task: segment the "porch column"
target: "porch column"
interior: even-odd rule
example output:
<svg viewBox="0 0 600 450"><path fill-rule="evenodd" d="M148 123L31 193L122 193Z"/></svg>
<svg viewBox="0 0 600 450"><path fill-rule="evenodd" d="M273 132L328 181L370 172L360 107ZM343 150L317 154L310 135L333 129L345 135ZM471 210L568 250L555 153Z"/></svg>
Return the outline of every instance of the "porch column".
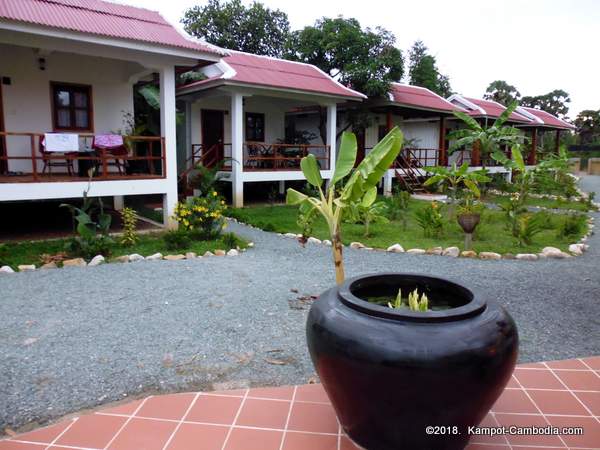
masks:
<svg viewBox="0 0 600 450"><path fill-rule="evenodd" d="M555 154L557 155L559 154L560 146L560 130L556 130L555 145Z"/></svg>
<svg viewBox="0 0 600 450"><path fill-rule="evenodd" d="M387 133L388 133L392 130L393 126L392 112L389 108L386 112L386 125Z"/></svg>
<svg viewBox="0 0 600 450"><path fill-rule="evenodd" d="M119 211L123 210L124 206L124 196L120 195L121 196L114 196L113 199L113 206L115 211Z"/></svg>
<svg viewBox="0 0 600 450"><path fill-rule="evenodd" d="M335 166L337 158L336 153L336 146L337 124L337 106L335 103L327 105L327 143L330 149L329 154L329 170L333 173Z"/></svg>
<svg viewBox="0 0 600 450"><path fill-rule="evenodd" d="M390 174L390 170L387 170L384 175L383 184L383 192L384 196L388 197L392 196L392 182L393 176Z"/></svg>
<svg viewBox="0 0 600 450"><path fill-rule="evenodd" d="M166 176L165 180L166 190L163 196L163 217L164 225L169 228L177 228L177 223L172 218L176 204L178 200L177 165L176 126L175 81L175 73L174 66L167 66L160 69L160 111L161 135L164 139L164 147L166 166L163 170Z"/></svg>
<svg viewBox="0 0 600 450"><path fill-rule="evenodd" d="M191 101L185 101L185 117L186 125L185 130L186 134L185 139L186 155L186 159L190 159L192 155L192 105ZM184 167L183 170L187 169L187 167Z"/></svg>
<svg viewBox="0 0 600 450"><path fill-rule="evenodd" d="M438 166L447 166L447 157L445 145L446 137L446 125L444 117L440 116L439 133L439 141Z"/></svg>
<svg viewBox="0 0 600 450"><path fill-rule="evenodd" d="M242 94L236 93L232 93L231 98L231 126L232 164L232 203L234 207L243 207L243 98Z"/></svg>
<svg viewBox="0 0 600 450"><path fill-rule="evenodd" d="M532 130L531 141L531 147L527 162L528 165L534 165L536 164L537 154L536 156L537 148L537 128L533 128Z"/></svg>

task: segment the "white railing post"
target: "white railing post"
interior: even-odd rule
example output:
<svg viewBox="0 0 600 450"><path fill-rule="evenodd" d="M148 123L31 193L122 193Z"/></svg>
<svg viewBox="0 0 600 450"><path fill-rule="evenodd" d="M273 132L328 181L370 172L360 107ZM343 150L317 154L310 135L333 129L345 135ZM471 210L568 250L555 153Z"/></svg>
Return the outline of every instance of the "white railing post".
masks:
<svg viewBox="0 0 600 450"><path fill-rule="evenodd" d="M243 147L243 96L239 93L232 93L231 98L231 126L232 168L231 172L232 176L232 203L234 207L243 207L243 166L244 162Z"/></svg>
<svg viewBox="0 0 600 450"><path fill-rule="evenodd" d="M329 145L329 169L332 175L334 169L337 157L336 156L336 146L337 124L337 106L335 103L327 105L327 121L326 125L327 131L327 145Z"/></svg>

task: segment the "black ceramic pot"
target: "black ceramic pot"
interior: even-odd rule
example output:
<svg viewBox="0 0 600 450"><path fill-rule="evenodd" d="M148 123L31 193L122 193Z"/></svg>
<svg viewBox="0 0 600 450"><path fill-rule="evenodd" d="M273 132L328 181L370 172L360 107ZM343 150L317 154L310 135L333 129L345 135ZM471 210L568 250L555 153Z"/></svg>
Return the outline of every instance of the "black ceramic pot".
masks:
<svg viewBox="0 0 600 450"><path fill-rule="evenodd" d="M518 351L518 335L514 321L504 309L480 293L443 279L410 274L387 273L357 277L325 292L313 304L307 320L307 341L312 360L344 430L359 445L368 450L416 450L463 449L468 443L467 427L478 425L500 395L509 380L515 365ZM395 296L400 287L406 295L416 287L427 295L431 305L448 305L450 309L422 313L393 309L367 302L364 298L376 296ZM427 426L432 426L437 434L426 434Z"/></svg>

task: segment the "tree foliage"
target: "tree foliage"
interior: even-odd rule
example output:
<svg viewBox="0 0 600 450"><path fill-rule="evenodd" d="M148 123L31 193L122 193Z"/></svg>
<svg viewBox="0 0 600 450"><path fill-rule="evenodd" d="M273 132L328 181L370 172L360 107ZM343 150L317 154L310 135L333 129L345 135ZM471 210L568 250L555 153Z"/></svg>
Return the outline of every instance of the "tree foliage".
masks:
<svg viewBox="0 0 600 450"><path fill-rule="evenodd" d="M522 135L521 131L514 127L504 125L507 120L519 104L514 100L495 121L490 127L485 127L468 115L460 111L454 112L454 115L462 121L466 127L454 131L448 134L448 138L453 141L449 148L450 153L465 147L471 147L476 143L480 144L481 157L484 163L489 156L500 149L503 145L514 146L523 143L526 138Z"/></svg>
<svg viewBox="0 0 600 450"><path fill-rule="evenodd" d="M314 26L307 26L291 33L286 56L289 59L313 64L345 85L363 93L370 97L381 97L387 94L391 82L400 80L403 74L403 60L401 51L395 47L395 36L390 32L380 27L363 29L357 19L338 17L318 19Z"/></svg>
<svg viewBox="0 0 600 450"><path fill-rule="evenodd" d="M495 80L488 86L484 95L484 99L491 100L495 101L503 105L507 106L516 100L520 99L521 95L515 86L509 84L503 80Z"/></svg>
<svg viewBox="0 0 600 450"><path fill-rule="evenodd" d="M552 114L562 119L566 118L569 110L569 104L571 101L569 95L565 90L557 89L546 94L537 96L524 96L521 100L521 105L524 106L540 109Z"/></svg>
<svg viewBox="0 0 600 450"><path fill-rule="evenodd" d="M578 129L580 144L594 144L600 142L600 109L598 110L582 110L577 116L574 122Z"/></svg>
<svg viewBox="0 0 600 450"><path fill-rule="evenodd" d="M441 96L446 97L452 93L448 77L440 73L437 67L435 57L428 53L428 49L421 40L415 42L409 51L408 60L409 64L408 71L409 84L424 87L431 90Z"/></svg>
<svg viewBox="0 0 600 450"><path fill-rule="evenodd" d="M246 7L240 0L232 0L221 2L221 0L209 0L205 6L195 6L185 11L182 22L186 31L193 36L204 39L210 43L224 48L257 54L278 57L283 55L285 44L288 39L290 28L288 17L286 13L278 9L272 10L257 1Z"/></svg>

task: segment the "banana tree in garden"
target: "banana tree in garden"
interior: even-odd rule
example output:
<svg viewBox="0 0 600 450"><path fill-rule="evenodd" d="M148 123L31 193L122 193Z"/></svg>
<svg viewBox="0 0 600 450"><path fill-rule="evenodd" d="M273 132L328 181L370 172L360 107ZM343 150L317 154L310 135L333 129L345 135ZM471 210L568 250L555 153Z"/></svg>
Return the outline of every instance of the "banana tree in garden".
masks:
<svg viewBox="0 0 600 450"><path fill-rule="evenodd" d="M453 112L456 117L462 120L466 127L449 133L448 138L453 141L449 148L449 154L461 148L477 145L479 145L483 168L485 163L492 153L500 150L502 146L507 146L511 147L524 142L526 138L519 129L511 126L504 125L519 104L515 101L509 105L490 127L484 126L464 112L457 111Z"/></svg>
<svg viewBox="0 0 600 450"><path fill-rule="evenodd" d="M470 191L477 197L480 197L479 185L492 181L486 174L485 170L469 171L469 164L465 162L458 168L455 162L450 168L444 167L426 167L425 170L433 175L425 181L424 186L436 185L448 190L450 195L451 204L454 206L457 202L457 195L461 186L465 186Z"/></svg>
<svg viewBox="0 0 600 450"><path fill-rule="evenodd" d="M343 211L364 198L371 198L376 195L377 185L402 149L403 134L396 126L376 145L353 171L357 154L357 143L356 136L349 132L344 132L341 138L340 149L334 173L326 190L322 189L323 181L315 155L309 155L301 160L301 168L305 177L310 184L318 189L318 197L311 197L291 188L287 190L287 203L293 205L310 205L318 211L326 220L332 243L332 250L337 284L343 283L345 276L342 251L341 226ZM348 176L347 180L343 186L336 186Z"/></svg>

